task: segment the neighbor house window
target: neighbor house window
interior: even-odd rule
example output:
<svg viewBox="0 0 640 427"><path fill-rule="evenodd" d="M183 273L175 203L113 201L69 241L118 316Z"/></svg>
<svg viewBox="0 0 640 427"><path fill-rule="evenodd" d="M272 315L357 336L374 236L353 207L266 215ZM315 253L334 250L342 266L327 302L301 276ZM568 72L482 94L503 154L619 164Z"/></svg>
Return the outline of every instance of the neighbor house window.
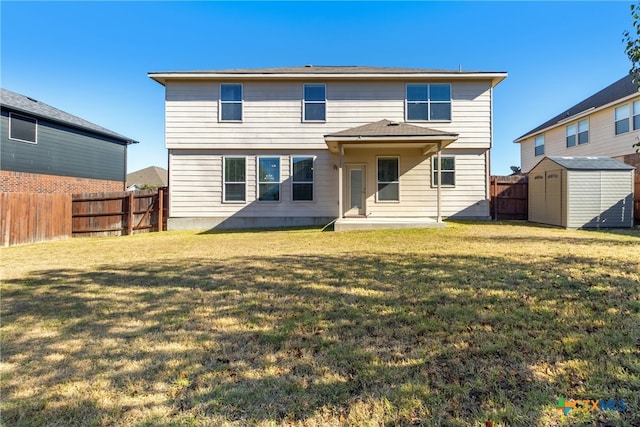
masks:
<svg viewBox="0 0 640 427"><path fill-rule="evenodd" d="M9 138L14 140L32 143L37 143L37 120L33 118L28 117L12 113L9 113L10 120L9 121Z"/></svg>
<svg viewBox="0 0 640 427"><path fill-rule="evenodd" d="M303 121L326 121L326 84L304 84L303 90L304 94L303 105Z"/></svg>
<svg viewBox="0 0 640 427"><path fill-rule="evenodd" d="M441 162L442 168L440 174L442 181L442 186L452 187L455 186L455 161L454 157L441 157ZM433 177L432 181L434 187L438 185L438 158L434 156L433 161Z"/></svg>
<svg viewBox="0 0 640 427"><path fill-rule="evenodd" d="M544 143L545 145L544 139L544 135L540 135L536 137L535 136L534 146L534 150L535 156L539 156L544 154Z"/></svg>
<svg viewBox="0 0 640 427"><path fill-rule="evenodd" d="M224 185L223 189L224 193L223 198L225 202L246 202L246 158L242 157L225 157L223 166L224 170Z"/></svg>
<svg viewBox="0 0 640 427"><path fill-rule="evenodd" d="M243 89L241 84L220 84L220 121L242 121L243 113Z"/></svg>
<svg viewBox="0 0 640 427"><path fill-rule="evenodd" d="M639 130L640 128L640 101L636 101L634 102L633 103L633 129L635 130Z"/></svg>
<svg viewBox="0 0 640 427"><path fill-rule="evenodd" d="M615 134L618 135L624 133L629 132L629 104L621 106L615 109Z"/></svg>
<svg viewBox="0 0 640 427"><path fill-rule="evenodd" d="M406 89L406 121L446 121L451 120L451 84L407 84Z"/></svg>
<svg viewBox="0 0 640 427"><path fill-rule="evenodd" d="M399 157L378 157L377 162L377 201L399 201Z"/></svg>
<svg viewBox="0 0 640 427"><path fill-rule="evenodd" d="M566 147L572 147L578 144L584 144L588 142L589 138L589 123L588 118L577 123L571 124L566 127Z"/></svg>
<svg viewBox="0 0 640 427"><path fill-rule="evenodd" d="M280 201L280 157L258 157L258 201Z"/></svg>
<svg viewBox="0 0 640 427"><path fill-rule="evenodd" d="M292 157L292 201L313 201L314 166L314 161L313 157Z"/></svg>

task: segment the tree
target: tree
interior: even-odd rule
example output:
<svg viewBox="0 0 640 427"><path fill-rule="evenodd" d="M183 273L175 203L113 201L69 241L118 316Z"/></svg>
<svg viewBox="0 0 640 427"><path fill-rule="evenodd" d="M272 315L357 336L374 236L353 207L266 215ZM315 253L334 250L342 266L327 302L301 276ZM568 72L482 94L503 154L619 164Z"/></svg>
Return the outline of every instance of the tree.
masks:
<svg viewBox="0 0 640 427"><path fill-rule="evenodd" d="M629 73L633 76L634 81L640 89L640 3L630 5L633 23L632 26L636 33L632 35L628 30L623 32L624 37L623 42L626 42L625 52L631 61L632 66ZM636 152L640 152L640 141L632 145L636 148Z"/></svg>

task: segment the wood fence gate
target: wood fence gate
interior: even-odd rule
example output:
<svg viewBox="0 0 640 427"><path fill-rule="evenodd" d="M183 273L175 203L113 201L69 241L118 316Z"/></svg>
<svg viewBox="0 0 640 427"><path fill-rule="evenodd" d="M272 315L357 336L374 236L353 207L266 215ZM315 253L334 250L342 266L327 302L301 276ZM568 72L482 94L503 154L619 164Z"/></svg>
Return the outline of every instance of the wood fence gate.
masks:
<svg viewBox="0 0 640 427"><path fill-rule="evenodd" d="M497 220L528 220L528 176L518 175L513 176L491 176L490 195L490 210L492 219Z"/></svg>

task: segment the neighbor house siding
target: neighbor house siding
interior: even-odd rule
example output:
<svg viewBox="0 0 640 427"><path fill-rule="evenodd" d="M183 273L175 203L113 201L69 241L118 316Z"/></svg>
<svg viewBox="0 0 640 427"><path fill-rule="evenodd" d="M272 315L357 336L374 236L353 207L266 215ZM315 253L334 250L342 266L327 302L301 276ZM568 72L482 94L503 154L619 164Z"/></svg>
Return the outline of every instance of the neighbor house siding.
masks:
<svg viewBox="0 0 640 427"><path fill-rule="evenodd" d="M631 100L616 104L587 116L581 117L575 120L565 122L545 132L545 151L543 156L534 156L534 139L539 133L528 138L521 143L521 163L523 172L528 173L544 156L597 156L620 157L634 152L633 144L637 142L636 138L640 135L640 130L633 130L633 125L630 126L630 131L619 135L615 135L615 123L614 116L615 108L625 104L632 105L633 101L640 99L639 97ZM589 142L584 144L566 148L566 126L588 118L589 120Z"/></svg>
<svg viewBox="0 0 640 427"><path fill-rule="evenodd" d="M126 179L126 145L62 125L38 118L37 125L37 143L29 143L9 139L8 129L9 115L8 111L3 109L1 117L2 122L0 138L0 168L5 171L10 171L49 175L88 178L109 181L119 181L123 183ZM21 115L32 117L22 113Z"/></svg>
<svg viewBox="0 0 640 427"><path fill-rule="evenodd" d="M353 82L327 81L327 107L326 122L312 123L302 121L302 93L305 80L285 82L243 82L243 123L226 123L218 121L219 81L168 81L166 85L166 146L170 149L307 149L322 150L327 148L322 136L383 119L404 121L404 105L406 81L388 82ZM489 82L463 82L451 81L452 87L452 122L425 122L420 125L460 134L458 139L450 148L491 148L491 90Z"/></svg>

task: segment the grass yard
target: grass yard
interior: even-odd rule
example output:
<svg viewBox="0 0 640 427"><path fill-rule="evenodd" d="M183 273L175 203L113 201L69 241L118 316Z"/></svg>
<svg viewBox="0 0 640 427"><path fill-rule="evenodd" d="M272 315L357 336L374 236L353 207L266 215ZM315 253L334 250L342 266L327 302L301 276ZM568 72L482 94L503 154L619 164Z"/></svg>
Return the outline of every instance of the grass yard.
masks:
<svg viewBox="0 0 640 427"><path fill-rule="evenodd" d="M134 425L383 426L488 426L562 426L640 426L640 231L569 231L517 223L449 223L445 229L396 230L334 233L315 229L211 234L172 232L103 239L84 238L2 249L0 407L3 426ZM575 409L564 416L556 407L558 398L623 401L626 411L587 412Z"/></svg>

